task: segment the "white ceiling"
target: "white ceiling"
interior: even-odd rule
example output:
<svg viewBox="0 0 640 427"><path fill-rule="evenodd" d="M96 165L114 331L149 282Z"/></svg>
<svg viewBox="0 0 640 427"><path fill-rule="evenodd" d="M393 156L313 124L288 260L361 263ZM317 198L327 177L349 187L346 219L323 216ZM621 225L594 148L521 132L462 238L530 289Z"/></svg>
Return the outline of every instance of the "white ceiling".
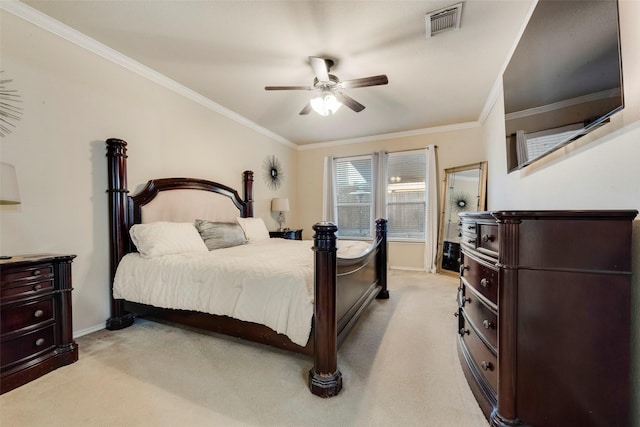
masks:
<svg viewBox="0 0 640 427"><path fill-rule="evenodd" d="M454 4L458 1L248 1L134 0L108 1L22 0L28 5L164 75L229 110L297 145L334 141L405 132L419 133L427 129L471 123L481 119L485 105L495 91L503 69L535 0L466 0L463 7L461 28L441 33L431 38L425 38L425 13ZM304 116L298 114L308 101L311 93L306 91L264 91L266 85L311 85L314 75L308 63L308 56L332 57L337 63L330 71L342 80L387 74L389 85L345 90L347 94L366 106L364 111L356 113L343 106L335 116L322 117L314 113Z"/></svg>

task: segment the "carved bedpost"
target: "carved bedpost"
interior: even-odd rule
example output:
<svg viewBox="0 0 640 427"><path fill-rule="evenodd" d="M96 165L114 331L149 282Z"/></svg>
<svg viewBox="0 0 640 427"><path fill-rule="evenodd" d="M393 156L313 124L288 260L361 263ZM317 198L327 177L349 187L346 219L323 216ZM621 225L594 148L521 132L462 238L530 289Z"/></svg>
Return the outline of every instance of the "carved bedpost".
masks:
<svg viewBox="0 0 640 427"><path fill-rule="evenodd" d="M334 396L338 394L342 387L342 375L337 366L337 335L336 300L337 268L336 225L329 222L316 223L313 227L314 232L315 272L314 338L314 365L309 374L309 387L312 393L323 398Z"/></svg>
<svg viewBox="0 0 640 427"><path fill-rule="evenodd" d="M244 217L253 217L253 171L246 170L243 174L243 191L244 201L247 205L246 211L244 213Z"/></svg>
<svg viewBox="0 0 640 427"><path fill-rule="evenodd" d="M388 265L387 267L388 255L387 230L387 220L382 218L376 219L376 237L381 239L380 247L376 255L376 261L377 275L381 289L376 298L379 299L389 299L389 293L387 283Z"/></svg>
<svg viewBox="0 0 640 427"><path fill-rule="evenodd" d="M107 147L108 169L108 187L107 191L109 199L110 282L111 317L106 321L106 329L115 330L129 327L133 322L133 315L124 311L124 301L113 299L113 281L118 264L126 252L126 246L128 242L128 225L127 186L126 141L119 139L111 138L106 141Z"/></svg>

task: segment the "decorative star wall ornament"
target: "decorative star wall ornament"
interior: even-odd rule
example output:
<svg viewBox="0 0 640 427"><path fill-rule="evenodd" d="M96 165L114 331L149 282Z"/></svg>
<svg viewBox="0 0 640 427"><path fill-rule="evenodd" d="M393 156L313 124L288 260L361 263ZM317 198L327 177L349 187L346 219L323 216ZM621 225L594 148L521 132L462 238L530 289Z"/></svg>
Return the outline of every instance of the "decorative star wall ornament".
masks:
<svg viewBox="0 0 640 427"><path fill-rule="evenodd" d="M453 193L450 199L450 204L454 212L463 212L469 210L470 206L469 205L470 195L463 193Z"/></svg>
<svg viewBox="0 0 640 427"><path fill-rule="evenodd" d="M11 89L9 84L14 80L0 78L0 136L5 137L12 132L12 128L15 128L14 121L20 121L22 113L22 108L16 105L16 104L21 102L17 89ZM0 74L5 71L0 70Z"/></svg>
<svg viewBox="0 0 640 427"><path fill-rule="evenodd" d="M266 184L268 188L274 191L278 189L284 180L284 176L281 165L279 161L274 154L271 156L267 157L263 163L263 176Z"/></svg>

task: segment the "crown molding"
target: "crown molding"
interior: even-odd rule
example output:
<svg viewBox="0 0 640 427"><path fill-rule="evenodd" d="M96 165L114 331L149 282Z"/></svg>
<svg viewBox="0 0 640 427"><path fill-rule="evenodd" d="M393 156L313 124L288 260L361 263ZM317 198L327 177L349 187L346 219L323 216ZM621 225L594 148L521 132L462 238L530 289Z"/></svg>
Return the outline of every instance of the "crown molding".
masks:
<svg viewBox="0 0 640 427"><path fill-rule="evenodd" d="M295 144L283 137L230 110L152 69L105 45L27 5L17 0L0 0L0 9L4 10L70 42L129 70L153 82L193 101L240 124L291 148L298 148Z"/></svg>
<svg viewBox="0 0 640 427"><path fill-rule="evenodd" d="M476 121L464 123L419 129L415 130L383 134L355 138L325 142L302 145L298 146L298 150L302 151L304 150L317 149L366 142L370 142L390 139L399 138L454 131L476 128L481 126L481 122Z"/></svg>

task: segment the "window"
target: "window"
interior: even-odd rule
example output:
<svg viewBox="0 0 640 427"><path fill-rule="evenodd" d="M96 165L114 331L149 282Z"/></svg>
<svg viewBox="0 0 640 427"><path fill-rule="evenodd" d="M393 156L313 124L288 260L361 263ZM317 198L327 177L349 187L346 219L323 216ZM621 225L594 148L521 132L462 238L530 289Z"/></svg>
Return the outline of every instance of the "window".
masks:
<svg viewBox="0 0 640 427"><path fill-rule="evenodd" d="M388 154L386 180L386 204L388 224L388 239L425 241L426 197L426 162L424 150L411 151Z"/></svg>
<svg viewBox="0 0 640 427"><path fill-rule="evenodd" d="M372 224L374 217L373 200L374 196L373 173L373 156L363 156L335 159L335 178L338 233L339 237L358 238L372 238Z"/></svg>
<svg viewBox="0 0 640 427"><path fill-rule="evenodd" d="M389 240L406 240L425 241L426 193L426 161L424 149L404 152L361 156L335 159L334 180L338 236L344 238L371 238L375 227L374 220L380 217L388 218L387 233Z"/></svg>

